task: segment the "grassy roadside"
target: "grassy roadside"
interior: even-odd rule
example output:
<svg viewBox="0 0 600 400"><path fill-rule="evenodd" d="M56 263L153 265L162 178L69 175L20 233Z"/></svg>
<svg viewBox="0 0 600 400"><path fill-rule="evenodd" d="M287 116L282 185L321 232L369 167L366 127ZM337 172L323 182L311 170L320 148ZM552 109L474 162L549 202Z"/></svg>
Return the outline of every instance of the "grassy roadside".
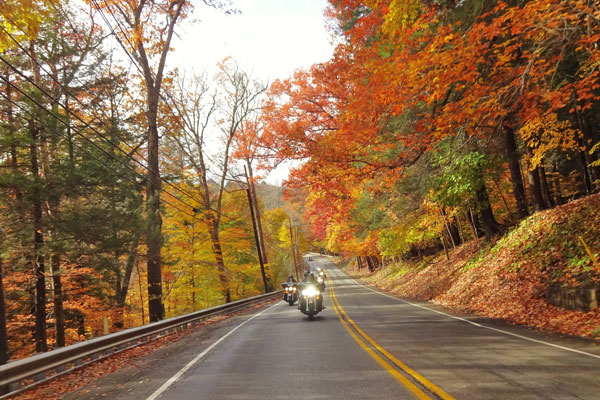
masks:
<svg viewBox="0 0 600 400"><path fill-rule="evenodd" d="M495 242L473 241L465 244L452 251L448 261L443 253L426 260L414 260L389 265L372 273L365 269L358 271L351 261L343 267L348 274L362 279L369 284L402 297L426 300L456 310L470 312L489 317L503 319L509 322L574 335L600 338L600 308L587 312L562 309L548 304L544 298L544 291L548 286L558 284L571 287L583 287L600 286L600 272L596 270L579 239L581 235L597 258L600 247L600 195L594 195L553 209L534 214Z"/></svg>

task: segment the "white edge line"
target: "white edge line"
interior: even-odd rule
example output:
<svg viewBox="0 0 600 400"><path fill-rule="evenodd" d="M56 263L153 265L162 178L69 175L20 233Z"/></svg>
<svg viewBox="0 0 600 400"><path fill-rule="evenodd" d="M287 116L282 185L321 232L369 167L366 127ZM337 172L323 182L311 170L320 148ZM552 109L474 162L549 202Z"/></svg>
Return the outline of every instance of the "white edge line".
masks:
<svg viewBox="0 0 600 400"><path fill-rule="evenodd" d="M403 302L407 304L449 317L458 320L465 322L478 327L487 329L529 341L560 349L571 352L595 358L600 359L600 355L595 354L563 346L528 337L477 323L464 318L458 317L414 303L375 290L360 283L349 277L346 273L336 266L336 267L345 277L361 287L381 295Z"/></svg>
<svg viewBox="0 0 600 400"><path fill-rule="evenodd" d="M274 307L281 303L281 301L272 306L254 315L243 322L224 335L189 362L167 381L147 398L146 400L155 400L174 383L190 368L197 362L201 359L216 346L241 327L253 319L259 316Z"/></svg>

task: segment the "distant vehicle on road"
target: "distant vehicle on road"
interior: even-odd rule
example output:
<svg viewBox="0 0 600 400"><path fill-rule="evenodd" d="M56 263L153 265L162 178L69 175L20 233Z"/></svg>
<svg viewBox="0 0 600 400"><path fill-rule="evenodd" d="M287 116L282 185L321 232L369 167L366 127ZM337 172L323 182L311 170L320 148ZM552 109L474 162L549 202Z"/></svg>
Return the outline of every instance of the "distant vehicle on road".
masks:
<svg viewBox="0 0 600 400"><path fill-rule="evenodd" d="M312 261L312 257L309 257L308 261Z"/></svg>

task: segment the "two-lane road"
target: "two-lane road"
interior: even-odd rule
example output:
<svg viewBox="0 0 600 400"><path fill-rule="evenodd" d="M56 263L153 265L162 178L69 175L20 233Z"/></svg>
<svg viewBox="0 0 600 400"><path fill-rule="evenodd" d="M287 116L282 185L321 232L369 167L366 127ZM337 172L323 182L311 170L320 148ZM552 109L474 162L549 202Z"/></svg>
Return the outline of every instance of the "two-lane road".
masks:
<svg viewBox="0 0 600 400"><path fill-rule="evenodd" d="M294 306L279 302L257 317L248 322L208 353L161 394L160 399L282 399L299 398L308 399L412 399L410 395L366 353L359 348L340 323L329 302L325 299L326 309L311 321Z"/></svg>
<svg viewBox="0 0 600 400"><path fill-rule="evenodd" d="M326 309L311 322L293 306L280 302L250 317L241 317L200 340L192 340L141 367L137 364L135 372L120 371L101 380L95 390L79 391L66 397L70 399L90 399L102 397L133 399L376 399L600 399L600 347L596 342L539 332L473 317L458 317L444 313L426 304L411 303L376 292L351 280L324 257L314 255L309 263L313 269L324 267L333 288L325 300ZM140 385L130 382L133 375Z"/></svg>

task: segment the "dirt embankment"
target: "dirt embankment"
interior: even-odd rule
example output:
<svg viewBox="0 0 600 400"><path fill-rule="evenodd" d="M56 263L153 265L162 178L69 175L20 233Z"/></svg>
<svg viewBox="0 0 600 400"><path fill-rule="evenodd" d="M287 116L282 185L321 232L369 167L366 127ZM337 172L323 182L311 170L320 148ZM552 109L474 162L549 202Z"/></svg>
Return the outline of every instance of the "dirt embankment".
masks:
<svg viewBox="0 0 600 400"><path fill-rule="evenodd" d="M358 276L369 284L383 289L403 297L430 301L457 310L476 313L487 317L503 319L516 324L522 324L568 334L600 338L600 309L584 312L559 308L547 303L544 297L544 290L550 285L561 285L571 287L581 287L600 286L600 272L596 268L581 242L582 237L597 259L600 247L600 195L595 195L546 211L540 212L528 218L501 238L491 243L482 240L467 243L452 251L448 261L443 253L432 259L406 262L389 265L371 274L365 269L359 271L351 264L345 269L351 275Z"/></svg>

